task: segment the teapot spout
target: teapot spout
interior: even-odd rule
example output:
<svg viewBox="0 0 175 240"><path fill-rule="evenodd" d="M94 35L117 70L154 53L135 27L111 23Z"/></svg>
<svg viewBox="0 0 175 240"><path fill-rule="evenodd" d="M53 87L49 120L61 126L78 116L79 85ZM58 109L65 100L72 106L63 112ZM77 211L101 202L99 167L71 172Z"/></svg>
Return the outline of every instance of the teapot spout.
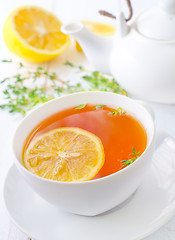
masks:
<svg viewBox="0 0 175 240"><path fill-rule="evenodd" d="M110 68L109 63L110 55L112 48L113 37L102 37L98 35L93 33L86 28L83 23L79 22L72 22L61 27L61 31L65 34L73 36L78 42L82 48L86 56L90 63L94 66L96 70L106 73L110 73Z"/></svg>

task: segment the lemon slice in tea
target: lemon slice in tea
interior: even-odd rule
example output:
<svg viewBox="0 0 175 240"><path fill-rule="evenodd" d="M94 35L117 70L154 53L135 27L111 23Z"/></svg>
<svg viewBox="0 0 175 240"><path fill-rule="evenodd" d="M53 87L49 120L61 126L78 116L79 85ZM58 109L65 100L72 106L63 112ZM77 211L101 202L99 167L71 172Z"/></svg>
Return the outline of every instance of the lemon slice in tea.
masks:
<svg viewBox="0 0 175 240"><path fill-rule="evenodd" d="M52 130L37 137L30 143L27 149L24 153L23 159L25 167L30 171L35 174L45 178L60 181L75 182L80 181L84 181L92 179L98 172L104 164L105 157L104 150L101 140L95 135L85 130L79 128L71 127L63 127Z"/></svg>

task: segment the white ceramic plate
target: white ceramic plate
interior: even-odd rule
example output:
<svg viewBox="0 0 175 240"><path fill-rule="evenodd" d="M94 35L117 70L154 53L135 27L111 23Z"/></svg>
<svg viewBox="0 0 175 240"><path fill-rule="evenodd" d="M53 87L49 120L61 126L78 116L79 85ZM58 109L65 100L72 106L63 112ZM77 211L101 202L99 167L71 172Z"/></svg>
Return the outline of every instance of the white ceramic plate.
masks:
<svg viewBox="0 0 175 240"><path fill-rule="evenodd" d="M122 206L117 208L117 207L105 213L95 217L85 217L67 213L52 206L43 200L36 194L32 190L25 182L14 165L10 169L7 175L4 186L4 200L8 214L13 222L24 232L29 236L35 239L40 240L102 240L139 240L147 236L164 224L174 215L175 211L175 187L175 170L171 178L167 180L164 175L164 171L160 171L160 167L157 167L158 162L152 164L151 170L146 176L144 181L134 195ZM161 141L164 135L159 133L157 136L157 144Z"/></svg>

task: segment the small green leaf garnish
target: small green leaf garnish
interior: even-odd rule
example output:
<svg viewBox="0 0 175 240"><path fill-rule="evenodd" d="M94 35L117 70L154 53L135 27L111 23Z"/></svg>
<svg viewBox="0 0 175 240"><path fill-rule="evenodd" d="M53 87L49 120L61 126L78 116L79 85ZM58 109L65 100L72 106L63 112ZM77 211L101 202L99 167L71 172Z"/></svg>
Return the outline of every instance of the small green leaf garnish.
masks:
<svg viewBox="0 0 175 240"><path fill-rule="evenodd" d="M136 152L135 148L133 147L132 153L129 155L133 156L131 158L126 160L122 160L122 163L124 163L122 166L122 168L127 166L134 162L139 156L139 152Z"/></svg>
<svg viewBox="0 0 175 240"><path fill-rule="evenodd" d="M100 104L102 105L97 105L94 109L94 110L99 109L104 107L106 105L104 105Z"/></svg>
<svg viewBox="0 0 175 240"><path fill-rule="evenodd" d="M0 61L6 63L11 63L12 62L11 58L10 60L4 59Z"/></svg>
<svg viewBox="0 0 175 240"><path fill-rule="evenodd" d="M131 154L129 155L133 156L137 156L138 157L139 156L139 152L136 152L135 148L133 146L133 150Z"/></svg>
<svg viewBox="0 0 175 240"><path fill-rule="evenodd" d="M125 111L120 107L118 108L117 109L107 113L110 115L115 115L115 116L119 114L121 117L122 114L126 114L126 111Z"/></svg>
<svg viewBox="0 0 175 240"><path fill-rule="evenodd" d="M113 112L112 110L112 115L117 115L118 114L118 110L114 110Z"/></svg>
<svg viewBox="0 0 175 240"><path fill-rule="evenodd" d="M72 67L74 67L74 66L71 62L67 61L64 63L64 65Z"/></svg>
<svg viewBox="0 0 175 240"><path fill-rule="evenodd" d="M82 109L88 104L82 104L78 106L74 109Z"/></svg>
<svg viewBox="0 0 175 240"><path fill-rule="evenodd" d="M25 67L24 66L22 62L19 62L19 68Z"/></svg>

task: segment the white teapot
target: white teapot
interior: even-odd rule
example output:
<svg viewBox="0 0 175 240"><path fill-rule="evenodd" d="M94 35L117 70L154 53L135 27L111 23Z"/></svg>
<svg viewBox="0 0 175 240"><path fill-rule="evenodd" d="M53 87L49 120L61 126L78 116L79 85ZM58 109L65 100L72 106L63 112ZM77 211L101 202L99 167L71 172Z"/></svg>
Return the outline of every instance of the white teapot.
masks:
<svg viewBox="0 0 175 240"><path fill-rule="evenodd" d="M91 32L80 22L75 22L64 25L61 29L63 33L74 36L83 49L86 56L96 69L107 73L111 73L125 90L131 95L151 101L166 103L175 103L175 0L160 0L158 5L151 9L142 13L130 24L126 23L124 16L122 12L117 15L117 30L114 37L101 37Z"/></svg>

